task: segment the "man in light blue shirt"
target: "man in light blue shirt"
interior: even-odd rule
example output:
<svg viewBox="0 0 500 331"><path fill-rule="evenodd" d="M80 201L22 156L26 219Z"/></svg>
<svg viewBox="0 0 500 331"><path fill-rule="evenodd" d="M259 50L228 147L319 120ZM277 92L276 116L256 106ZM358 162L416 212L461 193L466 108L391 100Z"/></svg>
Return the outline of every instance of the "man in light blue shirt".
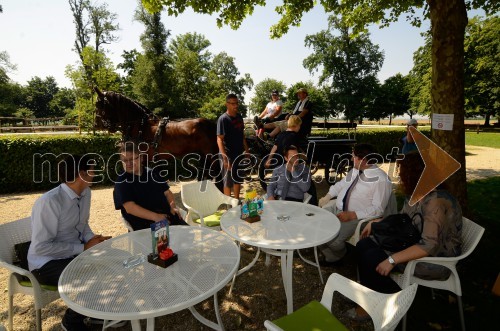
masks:
<svg viewBox="0 0 500 331"><path fill-rule="evenodd" d="M32 210L32 238L28 254L29 269L41 284L57 286L60 274L76 255L93 246L109 238L101 235L94 235L88 224L90 212L91 193L90 188L94 175L94 169L95 161L88 156L70 156L58 164L62 184L44 194L36 201ZM62 321L62 329L67 330L88 330L83 321L85 317L68 308Z"/></svg>

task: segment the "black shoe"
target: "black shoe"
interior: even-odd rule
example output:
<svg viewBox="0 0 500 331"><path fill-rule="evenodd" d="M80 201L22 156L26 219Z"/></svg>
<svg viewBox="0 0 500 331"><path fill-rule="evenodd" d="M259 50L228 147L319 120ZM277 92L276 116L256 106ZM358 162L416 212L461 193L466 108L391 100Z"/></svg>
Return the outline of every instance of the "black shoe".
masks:
<svg viewBox="0 0 500 331"><path fill-rule="evenodd" d="M263 128L263 125L261 119L257 116L254 117L254 122L258 129L259 129Z"/></svg>
<svg viewBox="0 0 500 331"><path fill-rule="evenodd" d="M91 329L84 324L83 319L81 322L75 321L71 321L71 322L67 319L63 317L62 321L61 322L61 326L62 330L67 331L90 331Z"/></svg>
<svg viewBox="0 0 500 331"><path fill-rule="evenodd" d="M341 267L343 264L342 260L340 260L332 262L326 261L325 259L321 259L319 260L319 264L321 267L334 268Z"/></svg>

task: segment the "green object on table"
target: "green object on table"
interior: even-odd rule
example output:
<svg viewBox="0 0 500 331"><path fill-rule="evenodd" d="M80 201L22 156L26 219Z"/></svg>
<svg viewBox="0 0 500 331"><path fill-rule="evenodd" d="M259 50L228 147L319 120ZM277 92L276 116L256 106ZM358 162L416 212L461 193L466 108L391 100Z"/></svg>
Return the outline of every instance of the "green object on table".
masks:
<svg viewBox="0 0 500 331"><path fill-rule="evenodd" d="M272 322L281 328L286 331L348 331L348 329L326 308L318 301L313 301L289 315L287 315Z"/></svg>
<svg viewBox="0 0 500 331"><path fill-rule="evenodd" d="M218 211L213 214L205 217L203 217L205 226L212 227L221 225L220 224L220 219L224 212L225 211ZM194 219L193 222L197 223L201 223L201 221L198 217L198 219Z"/></svg>

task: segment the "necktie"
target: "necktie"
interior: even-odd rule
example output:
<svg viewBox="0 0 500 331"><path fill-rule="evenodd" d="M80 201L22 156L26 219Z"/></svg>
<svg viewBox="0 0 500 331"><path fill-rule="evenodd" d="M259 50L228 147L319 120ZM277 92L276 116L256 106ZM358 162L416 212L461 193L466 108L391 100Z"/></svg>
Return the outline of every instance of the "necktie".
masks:
<svg viewBox="0 0 500 331"><path fill-rule="evenodd" d="M361 176L362 172L363 174L362 170L359 170L358 176L354 179L352 183L346 192L346 193L342 201L343 203L343 211L348 211L348 205L351 193L352 193L354 187L358 181L360 176Z"/></svg>

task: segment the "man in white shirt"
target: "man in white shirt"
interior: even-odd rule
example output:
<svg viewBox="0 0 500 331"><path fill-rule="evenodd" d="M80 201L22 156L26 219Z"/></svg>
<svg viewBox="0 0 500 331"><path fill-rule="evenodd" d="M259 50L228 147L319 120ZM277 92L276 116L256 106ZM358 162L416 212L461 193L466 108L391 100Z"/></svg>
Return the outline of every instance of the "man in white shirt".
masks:
<svg viewBox="0 0 500 331"><path fill-rule="evenodd" d="M61 177L62 184L44 194L35 202L31 215L32 227L32 236L28 256L29 269L41 284L57 286L60 275L64 269L73 259L77 255L89 248L109 238L101 235L94 235L88 224L90 213L91 194L90 189L94 175L94 169L95 161L88 156L70 156L58 164L59 173ZM62 323L63 330L72 330L79 331L88 329L84 323L84 316L68 308L63 318Z"/></svg>
<svg viewBox="0 0 500 331"><path fill-rule="evenodd" d="M343 258L346 252L346 241L353 235L359 220L371 217L375 217L382 216L387 205L392 191L392 184L386 173L376 166L375 150L373 146L368 144L358 144L354 146L352 155L354 166L352 170L342 180L331 186L327 194L319 200L319 206L332 212L338 217L341 223L339 235L333 240L321 246L320 249L325 258L322 265L331 266L336 262Z"/></svg>

